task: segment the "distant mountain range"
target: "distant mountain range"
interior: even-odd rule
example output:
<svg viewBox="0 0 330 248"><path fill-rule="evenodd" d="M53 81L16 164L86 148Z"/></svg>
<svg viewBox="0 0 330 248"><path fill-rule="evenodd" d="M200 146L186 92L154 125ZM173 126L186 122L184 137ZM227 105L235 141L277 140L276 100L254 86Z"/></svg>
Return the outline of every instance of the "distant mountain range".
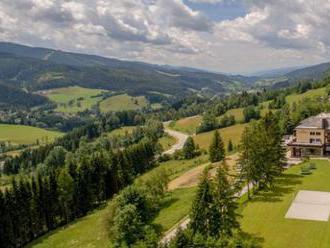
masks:
<svg viewBox="0 0 330 248"><path fill-rule="evenodd" d="M175 96L183 96L193 91L200 91L206 89L215 93L224 93L249 87L254 81L255 77L231 76L191 68L156 65L139 62L126 61L92 55L78 54L43 48L37 48L19 45L10 43L0 42L0 79L6 82L26 89L31 91L75 85L92 88L99 88L117 91L124 91L134 95L145 94L152 91L169 94Z"/></svg>
<svg viewBox="0 0 330 248"><path fill-rule="evenodd" d="M98 56L67 52L44 48L37 48L4 42L0 42L0 78L2 87L6 86L7 90L13 91L17 95L20 90L27 94L39 90L77 85L89 88L97 88L118 91L124 91L132 95L144 95L162 93L176 97L181 97L194 92L206 92L210 95L215 94L219 95L242 90L257 86L268 87L287 87L302 79L313 80L323 78L330 70L330 63L322 64L301 69L286 70L269 72L254 76L232 75L210 72L194 68L165 65L157 65L140 62L128 61ZM38 103L43 100L38 97L33 103Z"/></svg>

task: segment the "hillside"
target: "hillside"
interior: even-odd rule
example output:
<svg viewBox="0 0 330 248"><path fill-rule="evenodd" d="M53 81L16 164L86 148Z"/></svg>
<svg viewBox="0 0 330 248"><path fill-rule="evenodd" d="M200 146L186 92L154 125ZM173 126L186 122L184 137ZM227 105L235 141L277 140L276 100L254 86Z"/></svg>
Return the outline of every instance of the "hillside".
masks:
<svg viewBox="0 0 330 248"><path fill-rule="evenodd" d="M24 87L31 91L78 85L82 87L102 89L118 91L124 91L133 95L146 94L163 99L158 95L147 93L151 91L163 93L175 96L183 96L195 91L207 90L216 94L229 92L245 88L252 84L255 78L251 78L242 76L231 76L203 71L177 67L155 65L138 62L124 61L92 55L78 54L42 48L35 48L9 43L0 42L0 78L22 88Z"/></svg>

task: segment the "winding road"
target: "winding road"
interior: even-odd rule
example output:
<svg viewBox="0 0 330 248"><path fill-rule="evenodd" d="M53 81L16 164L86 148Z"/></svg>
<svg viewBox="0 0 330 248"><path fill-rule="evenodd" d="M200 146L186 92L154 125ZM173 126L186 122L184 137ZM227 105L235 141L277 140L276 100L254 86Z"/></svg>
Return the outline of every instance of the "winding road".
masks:
<svg viewBox="0 0 330 248"><path fill-rule="evenodd" d="M165 127L164 131L170 136L174 137L176 139L176 143L168 150L162 153L165 154L171 155L175 153L175 151L182 149L186 140L188 137L188 135L181 132L176 131L168 129L165 125Z"/></svg>

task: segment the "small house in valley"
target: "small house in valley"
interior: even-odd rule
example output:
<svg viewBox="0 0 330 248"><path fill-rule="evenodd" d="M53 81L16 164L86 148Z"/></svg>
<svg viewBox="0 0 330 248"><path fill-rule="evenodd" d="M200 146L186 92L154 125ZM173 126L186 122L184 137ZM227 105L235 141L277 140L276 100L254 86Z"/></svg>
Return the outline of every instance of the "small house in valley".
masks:
<svg viewBox="0 0 330 248"><path fill-rule="evenodd" d="M318 115L310 117L302 121L294 130L294 132L287 144L291 154L291 157L295 157L318 156L330 156L330 113L322 113Z"/></svg>

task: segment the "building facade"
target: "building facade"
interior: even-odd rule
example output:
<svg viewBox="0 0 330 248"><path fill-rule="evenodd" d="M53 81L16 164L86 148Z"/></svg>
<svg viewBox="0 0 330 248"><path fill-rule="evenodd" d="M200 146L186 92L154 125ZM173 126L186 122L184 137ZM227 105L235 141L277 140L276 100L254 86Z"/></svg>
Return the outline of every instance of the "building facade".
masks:
<svg viewBox="0 0 330 248"><path fill-rule="evenodd" d="M294 132L289 141L287 145L291 153L291 157L321 156L330 156L330 113L323 113L316 116L311 117L304 120L295 128Z"/></svg>

